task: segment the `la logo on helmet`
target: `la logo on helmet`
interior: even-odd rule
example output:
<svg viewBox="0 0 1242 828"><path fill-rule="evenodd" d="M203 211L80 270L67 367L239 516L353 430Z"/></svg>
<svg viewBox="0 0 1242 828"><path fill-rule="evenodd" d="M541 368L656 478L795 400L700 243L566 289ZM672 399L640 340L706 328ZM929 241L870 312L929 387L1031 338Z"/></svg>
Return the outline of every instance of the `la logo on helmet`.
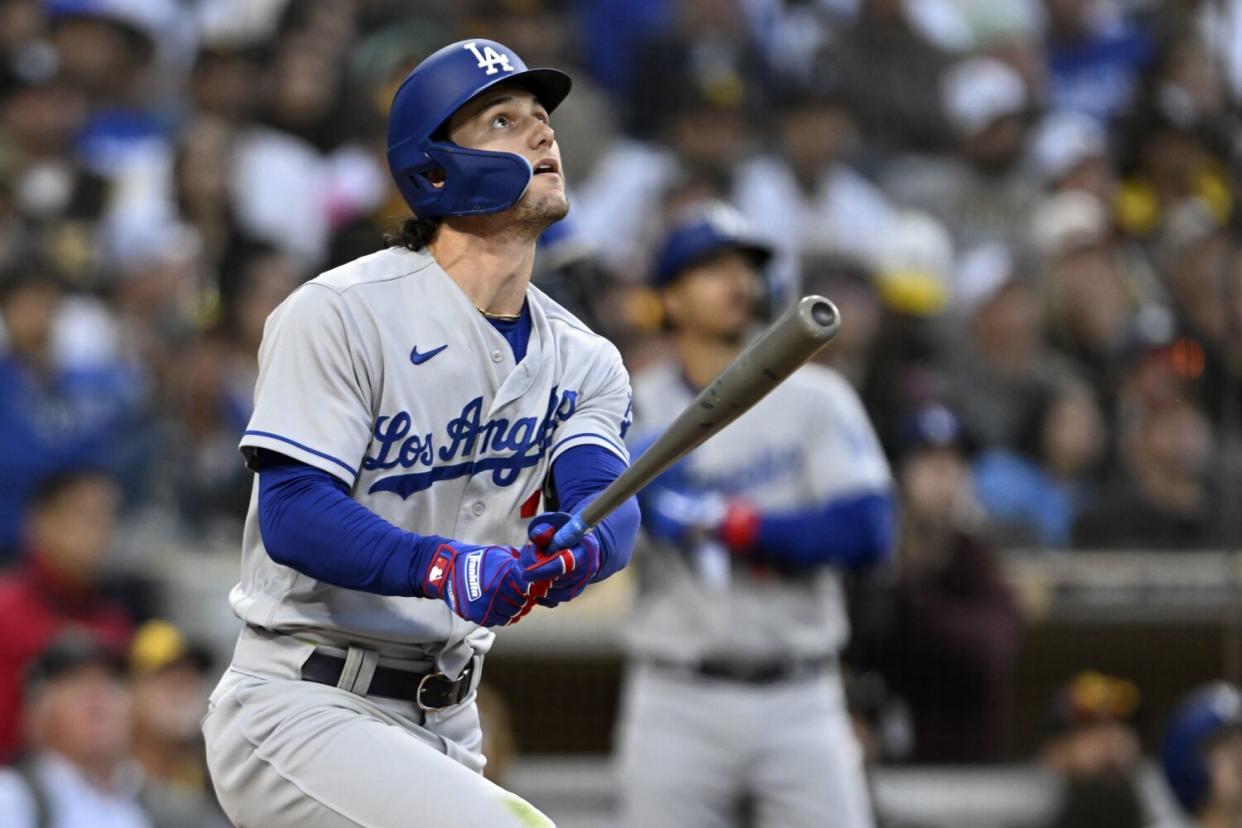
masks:
<svg viewBox="0 0 1242 828"><path fill-rule="evenodd" d="M485 46L481 53L475 41L464 43L463 48L469 49L478 61L478 67L486 70L486 75L494 75L501 69L507 72L514 72L508 56L498 52L491 46Z"/></svg>

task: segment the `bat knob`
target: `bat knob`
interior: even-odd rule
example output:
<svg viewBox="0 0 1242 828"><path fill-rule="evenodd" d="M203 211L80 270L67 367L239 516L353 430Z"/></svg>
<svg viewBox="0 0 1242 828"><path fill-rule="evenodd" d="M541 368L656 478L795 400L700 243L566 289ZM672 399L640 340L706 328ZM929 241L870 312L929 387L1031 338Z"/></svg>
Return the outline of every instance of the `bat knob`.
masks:
<svg viewBox="0 0 1242 828"><path fill-rule="evenodd" d="M837 333L841 323L840 313L834 303L822 296L812 295L801 298L794 311L803 331L814 340L821 343L828 341Z"/></svg>
<svg viewBox="0 0 1242 828"><path fill-rule="evenodd" d="M812 304L810 312L813 319L818 323L826 327L830 327L835 323L838 313L834 305L827 301L818 301Z"/></svg>

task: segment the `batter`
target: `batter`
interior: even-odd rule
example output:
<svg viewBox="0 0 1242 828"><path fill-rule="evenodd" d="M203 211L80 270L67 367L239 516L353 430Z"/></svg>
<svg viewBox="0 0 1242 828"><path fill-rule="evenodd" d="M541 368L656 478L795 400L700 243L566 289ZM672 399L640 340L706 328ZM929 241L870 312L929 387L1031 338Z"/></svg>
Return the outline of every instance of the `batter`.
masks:
<svg viewBox="0 0 1242 828"><path fill-rule="evenodd" d="M389 122L389 164L412 214L395 245L320 275L293 293L268 319L262 341L254 414L240 446L256 479L244 532L241 579L229 599L244 624L232 664L213 694L204 725L210 770L221 803L233 823L245 827L544 826L552 823L529 804L484 779L475 692L495 627L516 622L537 603L554 607L625 566L637 530L638 506L631 500L572 549L549 549L551 535L583 501L598 493L626 467L630 400L628 377L617 350L529 284L537 237L568 211L559 152L548 116L569 92L570 78L555 69L531 69L500 43L478 39L447 45L413 70L395 95Z"/></svg>

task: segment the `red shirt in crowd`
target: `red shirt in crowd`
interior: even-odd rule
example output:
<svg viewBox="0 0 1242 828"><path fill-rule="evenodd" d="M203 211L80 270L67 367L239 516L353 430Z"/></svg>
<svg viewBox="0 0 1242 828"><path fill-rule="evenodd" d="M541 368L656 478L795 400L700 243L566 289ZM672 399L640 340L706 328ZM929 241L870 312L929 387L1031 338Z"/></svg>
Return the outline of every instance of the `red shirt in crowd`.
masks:
<svg viewBox="0 0 1242 828"><path fill-rule="evenodd" d="M59 572L36 555L30 555L22 566L0 578L0 623L5 628L0 637L0 764L9 761L21 748L21 710L23 675L28 666L58 634L75 629L91 632L108 646L123 654L132 634L132 623L128 613L122 606L101 596L93 586L86 586Z"/></svg>

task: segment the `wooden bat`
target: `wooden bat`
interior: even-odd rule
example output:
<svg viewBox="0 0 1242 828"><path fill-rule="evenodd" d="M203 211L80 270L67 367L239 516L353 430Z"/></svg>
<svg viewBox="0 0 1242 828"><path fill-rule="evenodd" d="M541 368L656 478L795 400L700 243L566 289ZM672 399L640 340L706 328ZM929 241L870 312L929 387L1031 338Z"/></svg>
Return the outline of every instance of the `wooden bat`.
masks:
<svg viewBox="0 0 1242 828"><path fill-rule="evenodd" d="M834 304L823 296L811 295L800 299L741 353L654 442L642 455L598 496L577 513L555 534L550 549L565 549L576 545L587 531L676 462L751 408L826 345L838 332L841 322L840 315Z"/></svg>

